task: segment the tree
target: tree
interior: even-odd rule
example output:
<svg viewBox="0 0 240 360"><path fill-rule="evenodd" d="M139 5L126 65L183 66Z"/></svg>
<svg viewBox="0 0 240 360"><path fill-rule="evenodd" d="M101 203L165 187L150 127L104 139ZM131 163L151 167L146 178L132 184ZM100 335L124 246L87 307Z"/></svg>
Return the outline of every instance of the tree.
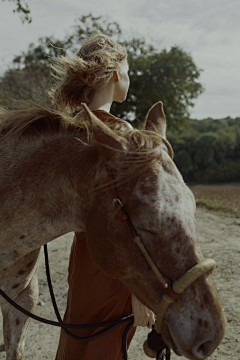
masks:
<svg viewBox="0 0 240 360"><path fill-rule="evenodd" d="M76 23L73 27L73 34L67 37L67 41L72 43L74 49L78 51L82 42L91 35L94 31L99 30L105 34L115 38L115 40L121 42L121 37L122 31L118 23L114 22L109 22L108 18L100 16L95 18L91 13L89 15L83 16L77 19Z"/></svg>
<svg viewBox="0 0 240 360"><path fill-rule="evenodd" d="M47 98L46 90L50 88L52 81L48 64L48 58L66 53L61 49L69 49L74 52L78 51L84 39L97 29L111 36L117 41L125 45L128 51L128 59L130 67L130 76L131 86L126 101L121 104L114 103L112 109L113 114L127 120L136 118L143 124L148 110L155 101L163 100L164 108L168 122L168 128L174 131L182 131L189 117L189 106L193 106L193 100L204 90L197 80L200 74L190 55L178 47L174 47L168 51L164 50L160 51L151 44L148 44L144 38L136 38L124 39L120 26L115 22L109 22L107 18L93 16L89 14L78 19L73 29L73 33L61 41L50 37L40 39L38 45L31 44L27 52L15 57L13 61L13 69L9 69L0 80L0 93L5 93L5 97L0 97L1 103L10 107L10 98L19 99L19 88L30 94L37 89L40 96Z"/></svg>
<svg viewBox="0 0 240 360"><path fill-rule="evenodd" d="M14 107L18 101L25 100L29 100L29 96L36 102L45 103L50 106L50 100L47 94L52 84L52 80L48 63L49 57L58 56L65 54L63 48L67 49L69 45L67 43L57 40L52 37L46 37L45 39L41 38L38 45L30 44L27 52L23 52L21 55L15 57L13 60L12 68L6 71L4 75L0 80L0 101L1 105L10 108Z"/></svg>
<svg viewBox="0 0 240 360"><path fill-rule="evenodd" d="M223 119L207 119L199 121L191 119L189 128L180 137L170 132L168 138L172 144L175 155L174 160L176 164L183 176L185 181L190 182L200 182L202 183L240 181L240 118L233 119L229 118Z"/></svg>
<svg viewBox="0 0 240 360"><path fill-rule="evenodd" d="M30 11L27 3L24 3L20 0L7 0L16 4L17 5L16 9L13 10L14 14L16 12L20 14L20 17L23 24L26 20L29 23L31 23L32 20L30 16ZM4 0L3 0L1 1L6 1Z"/></svg>
<svg viewBox="0 0 240 360"><path fill-rule="evenodd" d="M147 47L142 40L142 47L138 47L139 54L136 54L136 51L129 51L130 77L131 83L126 105L127 111L134 111L136 117L142 121L151 105L159 100L163 101L165 111L168 122L168 128L174 130L174 128L181 132L190 116L189 111L189 107L194 105L192 100L196 98L203 90L202 86L197 80L200 75L200 70L198 70L190 55L186 53L181 49L177 47L173 47L168 51L166 50L158 51L151 45ZM129 50L130 44L126 44Z"/></svg>

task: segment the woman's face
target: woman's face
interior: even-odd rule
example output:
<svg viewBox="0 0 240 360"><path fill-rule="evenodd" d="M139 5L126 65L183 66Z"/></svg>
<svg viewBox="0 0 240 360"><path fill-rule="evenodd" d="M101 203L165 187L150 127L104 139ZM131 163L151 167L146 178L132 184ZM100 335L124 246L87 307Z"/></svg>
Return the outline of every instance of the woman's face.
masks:
<svg viewBox="0 0 240 360"><path fill-rule="evenodd" d="M129 75L128 74L129 68L127 60L124 60L122 66L118 72L118 81L115 83L114 98L113 100L117 102L122 102L126 99L130 83Z"/></svg>

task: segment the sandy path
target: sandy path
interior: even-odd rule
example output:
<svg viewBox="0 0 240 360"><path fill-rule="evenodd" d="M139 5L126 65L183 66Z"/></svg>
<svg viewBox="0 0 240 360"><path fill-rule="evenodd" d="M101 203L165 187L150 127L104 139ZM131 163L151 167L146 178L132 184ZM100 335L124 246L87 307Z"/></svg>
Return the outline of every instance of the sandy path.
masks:
<svg viewBox="0 0 240 360"><path fill-rule="evenodd" d="M201 246L205 257L213 257L217 263L217 268L213 275L225 313L227 320L227 327L225 337L222 343L219 347L209 359L214 360L240 360L240 219L229 217L201 209L197 209L197 220ZM52 279L58 305L63 315L66 304L67 292L67 275L68 259L72 238L72 234L68 234L54 241L49 246L49 254ZM59 331L57 328L31 321L29 329L27 342L24 356L24 360L28 359L37 360L54 360L58 343ZM55 317L50 300L45 273L43 255L42 257L39 272L39 279L40 293L36 313L49 319L55 320ZM142 360L147 359L142 350L142 345L149 330L139 329L136 334L132 342L129 353L129 360ZM3 351L0 355L1 360L5 359L5 354ZM2 330L0 330L0 344L3 343L2 336ZM172 360L176 360L179 358L174 354L172 354ZM0 316L0 321L2 324L2 319Z"/></svg>

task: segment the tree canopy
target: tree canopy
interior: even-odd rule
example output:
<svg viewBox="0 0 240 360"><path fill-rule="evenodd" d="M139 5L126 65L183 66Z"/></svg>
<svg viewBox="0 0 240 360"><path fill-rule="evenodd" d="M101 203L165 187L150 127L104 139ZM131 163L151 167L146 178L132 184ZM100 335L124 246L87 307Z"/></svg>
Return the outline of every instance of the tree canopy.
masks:
<svg viewBox="0 0 240 360"><path fill-rule="evenodd" d="M8 0L8 1L15 3L17 7L13 10L14 14L16 12L20 14L20 16L22 23L26 22L31 23L32 20L30 16L30 10L27 3L25 1L23 4L22 0ZM1 0L4 1L6 0Z"/></svg>
<svg viewBox="0 0 240 360"><path fill-rule="evenodd" d="M47 92L50 88L53 80L50 75L49 58L65 54L66 50L78 51L84 39L97 29L111 36L117 41L125 45L128 51L128 58L130 69L130 89L126 101L120 104L114 103L111 112L116 115L127 120L138 119L134 122L134 126L141 126L148 110L154 102L161 100L164 104L164 108L168 122L168 128L174 131L181 131L185 126L189 118L189 107L194 105L193 100L204 90L198 80L201 70L197 68L191 56L176 45L169 50L160 50L143 38L124 38L120 26L115 22L109 22L107 18L101 17L94 17L90 14L78 19L74 25L72 34L68 35L62 40L56 39L52 37L40 38L37 45L30 44L27 52L23 52L14 58L11 66L0 80L0 104L12 108L12 99L17 100L23 99L29 95L49 102Z"/></svg>
<svg viewBox="0 0 240 360"><path fill-rule="evenodd" d="M227 182L240 182L240 117L233 119L229 117L224 119L219 119L191 120L189 128L180 136L169 132L168 137L173 147L175 155L175 162L182 174L185 181L190 182L208 183Z"/></svg>

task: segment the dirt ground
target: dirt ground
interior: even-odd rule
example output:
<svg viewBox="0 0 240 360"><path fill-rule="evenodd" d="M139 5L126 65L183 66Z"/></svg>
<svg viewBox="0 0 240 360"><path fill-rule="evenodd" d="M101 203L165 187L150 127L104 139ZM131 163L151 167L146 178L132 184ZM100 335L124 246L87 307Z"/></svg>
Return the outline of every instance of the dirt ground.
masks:
<svg viewBox="0 0 240 360"><path fill-rule="evenodd" d="M221 344L209 358L212 360L240 360L240 219L228 214L214 212L201 208L197 208L197 221L200 240L202 249L206 258L213 257L217 263L217 267L213 275L222 305L224 309L227 321L227 327L225 337ZM67 284L67 276L68 258L73 235L70 233L56 240L49 244L49 254L52 279L57 302L63 315L65 309L68 289ZM39 360L54 360L58 343L59 331L57 328L42 324L32 320L29 329L25 352L24 359ZM53 310L50 300L45 273L43 254L42 256L39 272L39 279L40 293L36 313L49 319L55 320L55 316ZM148 330L139 328L132 342L129 353L129 360L142 360L147 359L142 350L142 345L147 336ZM2 330L0 330L0 344L3 344ZM5 351L0 354L0 360L5 359ZM174 354L172 354L172 360L176 360L179 358Z"/></svg>

